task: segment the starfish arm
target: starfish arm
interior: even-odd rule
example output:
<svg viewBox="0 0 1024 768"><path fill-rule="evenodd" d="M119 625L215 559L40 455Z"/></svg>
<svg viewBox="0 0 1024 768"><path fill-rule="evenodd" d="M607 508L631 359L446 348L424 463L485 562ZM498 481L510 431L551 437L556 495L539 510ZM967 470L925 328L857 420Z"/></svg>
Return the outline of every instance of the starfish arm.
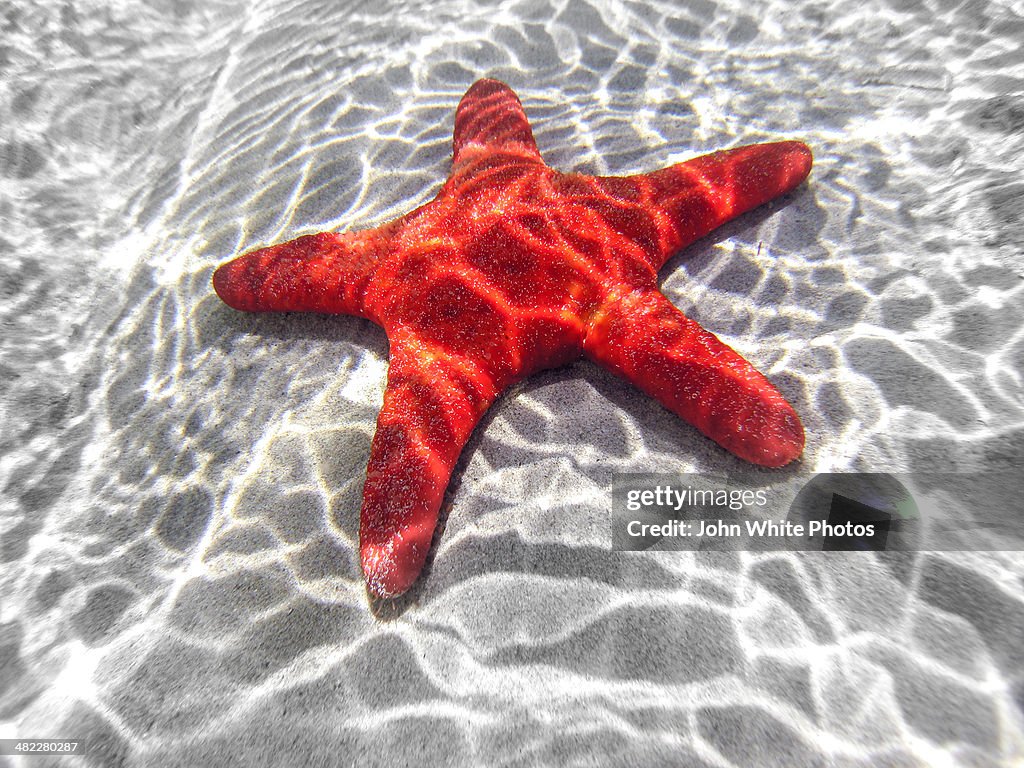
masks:
<svg viewBox="0 0 1024 768"><path fill-rule="evenodd" d="M453 167L457 170L465 164L484 155L490 155L496 152L519 156L527 160L542 161L531 128L518 96L507 86L498 80L483 79L475 82L462 98L456 111L453 146Z"/></svg>
<svg viewBox="0 0 1024 768"><path fill-rule="evenodd" d="M637 291L608 304L596 317L583 346L588 357L623 377L740 458L766 467L783 466L799 456L804 446L804 430L796 412L772 384L737 353L685 315L656 290Z"/></svg>
<svg viewBox="0 0 1024 768"><path fill-rule="evenodd" d="M440 506L455 463L478 420L498 395L490 377L466 358L430 353L428 346L411 339L392 343L392 353L384 399L370 453L360 521L360 551L363 570L369 590L378 597L393 597L406 591L421 573L436 528Z"/></svg>
<svg viewBox="0 0 1024 768"><path fill-rule="evenodd" d="M387 228L338 235L327 232L304 236L285 243L249 252L219 267L213 275L213 285L216 292L225 303L238 310L257 312L270 311L303 311L366 316L363 299L378 259L387 248L389 236Z"/></svg>
<svg viewBox="0 0 1024 768"><path fill-rule="evenodd" d="M722 224L796 188L808 176L812 162L812 153L804 143L794 141L753 145L712 153L650 173L627 177L603 177L600 181L606 193L619 205L631 209L631 216L619 215L618 220L632 221L630 228L643 235L639 240L648 252L654 269L660 268L672 255Z"/></svg>

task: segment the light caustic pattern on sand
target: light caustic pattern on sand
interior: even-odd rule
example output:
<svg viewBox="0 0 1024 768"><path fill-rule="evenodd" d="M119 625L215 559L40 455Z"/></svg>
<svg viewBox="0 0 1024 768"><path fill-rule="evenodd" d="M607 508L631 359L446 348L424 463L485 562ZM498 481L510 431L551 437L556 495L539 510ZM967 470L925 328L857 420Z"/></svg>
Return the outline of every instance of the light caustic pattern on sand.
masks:
<svg viewBox="0 0 1024 768"><path fill-rule="evenodd" d="M368 586L378 596L392 597L408 589L422 570L451 472L475 424L502 391L530 374L585 356L622 376L740 458L773 468L799 457L805 440L799 416L770 382L739 355L677 309L658 291L657 271L670 256L723 223L797 187L811 170L811 153L804 144L792 141L749 146L707 155L651 173L626 177L599 177L558 173L543 162L519 99L503 82L481 79L464 95L455 117L453 172L433 201L380 228L343 234L321 233L251 252L217 269L213 287L226 303L244 311L303 311L364 316L383 326L390 342L389 378L370 453L360 526L361 559Z"/></svg>

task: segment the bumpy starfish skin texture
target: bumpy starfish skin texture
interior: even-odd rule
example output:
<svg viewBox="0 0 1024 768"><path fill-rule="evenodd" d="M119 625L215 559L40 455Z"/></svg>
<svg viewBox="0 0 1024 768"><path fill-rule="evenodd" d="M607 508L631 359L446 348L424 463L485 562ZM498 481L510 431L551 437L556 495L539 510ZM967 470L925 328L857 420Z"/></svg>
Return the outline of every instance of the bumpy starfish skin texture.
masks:
<svg viewBox="0 0 1024 768"><path fill-rule="evenodd" d="M382 325L390 344L390 367L366 476L360 528L361 561L369 591L386 598L408 590L423 569L452 470L476 422L504 389L531 374L585 356L620 375L737 456L759 465L778 467L800 456L805 439L798 415L769 381L733 350L684 315L658 291L657 272L670 256L721 224L798 186L810 172L811 152L802 142L785 141L718 152L650 173L626 177L600 177L559 173L543 163L519 99L507 85L494 80L479 80L462 98L455 116L453 171L433 201L384 226L366 231L315 234L245 254L215 270L213 288L228 305L243 311L298 311L358 315Z"/></svg>

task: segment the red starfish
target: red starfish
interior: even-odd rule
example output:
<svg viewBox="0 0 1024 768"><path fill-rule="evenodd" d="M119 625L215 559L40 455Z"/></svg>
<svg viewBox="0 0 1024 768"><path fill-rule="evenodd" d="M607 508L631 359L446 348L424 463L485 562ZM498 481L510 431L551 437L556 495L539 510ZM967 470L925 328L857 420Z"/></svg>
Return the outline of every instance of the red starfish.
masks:
<svg viewBox="0 0 1024 768"><path fill-rule="evenodd" d="M421 573L453 466L477 421L504 389L535 372L567 363L583 355L619 374L737 456L762 466L779 467L800 456L805 439L799 417L778 391L743 358L677 309L657 288L657 271L671 255L725 222L798 186L810 172L811 151L800 142L769 143L718 152L647 174L625 177L599 177L559 173L543 163L519 99L505 83L484 79L470 87L456 110L452 172L433 201L380 228L341 234L325 232L250 252L217 269L212 279L216 292L229 306L246 311L306 311L367 317L385 328L390 346L390 368L367 471L360 525L361 562L368 587L376 596L391 597L406 591Z"/></svg>

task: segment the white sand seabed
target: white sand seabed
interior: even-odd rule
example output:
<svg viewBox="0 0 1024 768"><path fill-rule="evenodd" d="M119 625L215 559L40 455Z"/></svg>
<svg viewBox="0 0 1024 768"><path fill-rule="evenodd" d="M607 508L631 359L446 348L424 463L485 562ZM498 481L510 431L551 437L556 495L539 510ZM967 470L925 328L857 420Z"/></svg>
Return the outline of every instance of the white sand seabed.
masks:
<svg viewBox="0 0 1024 768"><path fill-rule="evenodd" d="M1023 19L1011 4L766 3L755 11L739 2L376 3L271 2L79 4L63 13L14 2L0 40L0 738L74 737L87 742L87 757L33 762L99 766L368 765L1004 766L1024 759L1022 554L1004 548L1021 518L1018 488L988 479L1016 476L1024 459L1021 151L1024 143L1024 61L1018 51ZM728 224L665 265L662 288L678 306L754 362L791 400L807 427L808 446L798 467L755 475L779 499L818 473L904 472L942 518L984 527L993 552L616 552L609 549L613 473L738 474L744 465L614 375L584 361L532 377L501 397L472 436L447 494L445 525L430 566L407 600L372 611L359 572L357 538L363 475L386 374L387 343L382 330L359 318L239 314L222 305L209 286L214 267L242 251L319 230L374 227L430 199L449 170L454 108L465 89L481 75L505 79L522 98L545 160L562 171L635 174L719 148L787 138L808 142L816 157L809 181L790 196Z"/></svg>

